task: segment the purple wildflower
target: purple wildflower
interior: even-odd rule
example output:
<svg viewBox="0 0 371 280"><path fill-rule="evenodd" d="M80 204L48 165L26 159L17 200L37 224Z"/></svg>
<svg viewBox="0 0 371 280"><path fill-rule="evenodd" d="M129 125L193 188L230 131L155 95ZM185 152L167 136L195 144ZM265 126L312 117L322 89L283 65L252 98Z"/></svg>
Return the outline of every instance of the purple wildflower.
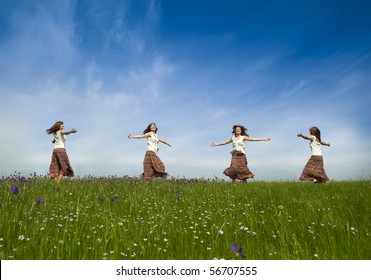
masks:
<svg viewBox="0 0 371 280"><path fill-rule="evenodd" d="M243 254L243 247L239 247L239 246L233 243L231 248L232 252L233 252L237 255L235 256L240 256L241 258L245 258L245 256Z"/></svg>
<svg viewBox="0 0 371 280"><path fill-rule="evenodd" d="M240 249L237 247L239 246L233 243L231 249L234 253L238 253L238 249Z"/></svg>
<svg viewBox="0 0 371 280"><path fill-rule="evenodd" d="M11 191L13 194L18 194L19 190L17 186L12 186Z"/></svg>
<svg viewBox="0 0 371 280"><path fill-rule="evenodd" d="M38 205L42 203L43 199L41 197L37 199L36 204Z"/></svg>
<svg viewBox="0 0 371 280"><path fill-rule="evenodd" d="M104 200L104 199L100 197L98 197L99 202L102 202L103 204Z"/></svg>

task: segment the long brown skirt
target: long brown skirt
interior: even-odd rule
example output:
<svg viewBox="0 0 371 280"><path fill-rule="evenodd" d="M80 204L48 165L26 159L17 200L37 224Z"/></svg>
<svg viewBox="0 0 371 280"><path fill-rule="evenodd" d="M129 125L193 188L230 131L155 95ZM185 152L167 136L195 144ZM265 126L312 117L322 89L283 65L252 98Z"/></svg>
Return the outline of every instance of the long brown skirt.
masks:
<svg viewBox="0 0 371 280"><path fill-rule="evenodd" d="M144 171L142 175L143 176L145 180L152 180L157 177L159 177L163 178L167 176L167 174L165 171L165 167L163 163L156 153L152 151L147 151L143 162Z"/></svg>
<svg viewBox="0 0 371 280"><path fill-rule="evenodd" d="M247 159L245 154L233 154L232 157L230 167L224 170L224 174L234 180L236 179L243 180L249 179L254 177L254 175L249 169L247 165Z"/></svg>
<svg viewBox="0 0 371 280"><path fill-rule="evenodd" d="M72 177L74 176L74 172L70 164L68 156L65 149L63 148L58 148L53 150L51 161L49 169L49 173L51 177L57 177L60 175Z"/></svg>
<svg viewBox="0 0 371 280"><path fill-rule="evenodd" d="M299 180L306 181L317 182L315 181L321 182L325 182L329 181L329 179L324 169L323 158L323 156L316 156L312 155L305 166L299 179Z"/></svg>

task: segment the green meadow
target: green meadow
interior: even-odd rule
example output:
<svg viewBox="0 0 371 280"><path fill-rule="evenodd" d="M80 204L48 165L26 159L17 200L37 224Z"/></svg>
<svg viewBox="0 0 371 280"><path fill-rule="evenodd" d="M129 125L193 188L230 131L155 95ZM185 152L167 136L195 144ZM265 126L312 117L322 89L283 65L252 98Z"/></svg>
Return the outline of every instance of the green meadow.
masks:
<svg viewBox="0 0 371 280"><path fill-rule="evenodd" d="M277 182L251 181L246 185L240 184L233 186L230 182L218 180L203 180L176 178L147 182L131 177L88 177L65 180L58 184L45 176L31 175L25 178L18 173L0 180L0 258L4 260L138 260L206 260L221 259L276 260L371 260L371 181L334 181L327 185L290 181Z"/></svg>

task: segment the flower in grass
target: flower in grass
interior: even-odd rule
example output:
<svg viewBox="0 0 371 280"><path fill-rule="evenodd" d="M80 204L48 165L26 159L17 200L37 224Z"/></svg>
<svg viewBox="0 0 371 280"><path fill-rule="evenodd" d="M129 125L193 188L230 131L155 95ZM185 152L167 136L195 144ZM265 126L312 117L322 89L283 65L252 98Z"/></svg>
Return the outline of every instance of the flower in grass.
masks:
<svg viewBox="0 0 371 280"><path fill-rule="evenodd" d="M39 197L35 203L38 205L42 203L43 200L40 196L40 199Z"/></svg>
<svg viewBox="0 0 371 280"><path fill-rule="evenodd" d="M2 202L1 204L0 202L0 209L3 205Z"/></svg>
<svg viewBox="0 0 371 280"><path fill-rule="evenodd" d="M116 195L110 199L112 202L118 199L119 198L118 195Z"/></svg>
<svg viewBox="0 0 371 280"><path fill-rule="evenodd" d="M13 194L18 194L19 190L17 186L13 185L15 186L12 186L11 191Z"/></svg>
<svg viewBox="0 0 371 280"><path fill-rule="evenodd" d="M233 252L237 255L235 256L240 256L241 258L245 258L245 256L243 254L243 248L242 246L240 247L234 243L233 243L231 248L232 252Z"/></svg>
<svg viewBox="0 0 371 280"><path fill-rule="evenodd" d="M104 199L100 197L98 197L98 201L103 203L104 201Z"/></svg>
<svg viewBox="0 0 371 280"><path fill-rule="evenodd" d="M246 231L250 230L249 229L248 227L242 226L241 225L240 229Z"/></svg>

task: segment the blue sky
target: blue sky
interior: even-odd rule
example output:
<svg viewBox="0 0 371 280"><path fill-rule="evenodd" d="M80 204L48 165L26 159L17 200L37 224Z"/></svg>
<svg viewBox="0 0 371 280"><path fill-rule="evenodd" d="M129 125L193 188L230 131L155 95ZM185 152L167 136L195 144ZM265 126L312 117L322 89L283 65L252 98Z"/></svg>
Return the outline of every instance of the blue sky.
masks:
<svg viewBox="0 0 371 280"><path fill-rule="evenodd" d="M186 177L225 178L223 171L229 164L231 146L211 148L209 144L229 139L233 124L244 124L252 137L272 137L271 142L246 142L246 149L250 168L258 180L297 180L310 154L308 142L296 137L297 133L307 133L310 126L319 126L323 140L330 142L332 147L323 147L325 167L329 177L336 180L369 179L371 175L371 113L371 3L367 1L271 1L265 0L225 1L171 1L101 1L36 1L0 0L0 176L15 172L47 174L52 150L51 137L44 132L57 120L64 120L66 129L76 128L79 132L67 138L67 148L71 163L77 175L123 175L138 176L142 171L142 162L146 147L146 140L128 140L127 134L140 134L150 122L157 122L159 136L171 143L172 147L160 146L159 155L171 176Z"/></svg>

